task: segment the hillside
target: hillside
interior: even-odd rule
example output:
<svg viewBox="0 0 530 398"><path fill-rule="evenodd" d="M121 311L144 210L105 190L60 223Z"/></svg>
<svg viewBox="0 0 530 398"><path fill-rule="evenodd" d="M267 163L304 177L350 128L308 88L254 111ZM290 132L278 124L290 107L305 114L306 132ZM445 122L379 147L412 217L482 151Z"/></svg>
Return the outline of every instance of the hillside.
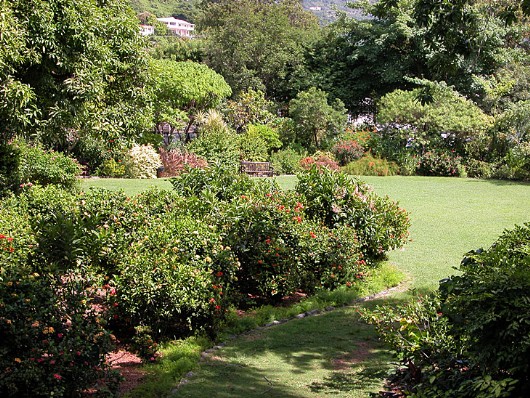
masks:
<svg viewBox="0 0 530 398"><path fill-rule="evenodd" d="M354 3L358 0L303 0L303 4L304 8L309 10L315 14L319 19L323 23L329 23L336 19L337 10L341 12L345 12L348 16L358 18L362 18L362 14L357 10L355 10L347 6L348 3Z"/></svg>
<svg viewBox="0 0 530 398"><path fill-rule="evenodd" d="M198 5L200 4L201 0L129 0L133 9L139 13L146 11L154 14L158 17L162 17L175 15L194 23ZM323 23L328 23L334 20L336 16L336 10L342 11L353 17L360 18L360 13L346 6L347 4L357 0L302 0L304 8L313 12L319 19Z"/></svg>

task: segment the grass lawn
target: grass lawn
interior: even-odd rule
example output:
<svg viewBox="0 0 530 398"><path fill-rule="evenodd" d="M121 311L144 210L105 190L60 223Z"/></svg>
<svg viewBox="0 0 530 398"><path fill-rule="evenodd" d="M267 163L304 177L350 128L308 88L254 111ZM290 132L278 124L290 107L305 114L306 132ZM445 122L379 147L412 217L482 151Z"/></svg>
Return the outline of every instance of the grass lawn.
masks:
<svg viewBox="0 0 530 398"><path fill-rule="evenodd" d="M158 179L130 179L108 178L89 178L81 180L81 189L86 190L91 187L108 189L111 190L123 190L127 195L132 196L142 192L152 187L157 187L161 189L172 189L172 186L168 179L164 178Z"/></svg>
<svg viewBox="0 0 530 398"><path fill-rule="evenodd" d="M261 329L230 342L227 346L211 355L210 359L204 362L189 383L179 389L176 397L320 397L331 394L337 397L366 397L380 388L390 358L376 338L371 327L359 322L355 307L349 307L309 318L300 319L266 329ZM453 273L466 252L481 247L488 247L503 231L523 222L530 222L530 184L453 178L409 177L362 177L380 195L388 195L411 213L411 241L404 249L390 253L389 260L410 276L411 286L419 290L435 289L439 280ZM171 188L166 180L102 180L83 180L83 187L98 185L112 189L122 188L131 195L152 185ZM296 182L295 177L281 177L277 180L283 188L293 188Z"/></svg>
<svg viewBox="0 0 530 398"><path fill-rule="evenodd" d="M390 260L412 276L412 286L420 289L436 287L439 280L455 272L452 268L458 266L464 254L473 249L489 247L503 231L523 222L530 222L530 184L507 182L502 181L433 177L396 177L362 177L366 182L373 186L377 193L388 196L400 202L400 205L410 212L412 225L410 231L412 240L403 250L390 253Z"/></svg>

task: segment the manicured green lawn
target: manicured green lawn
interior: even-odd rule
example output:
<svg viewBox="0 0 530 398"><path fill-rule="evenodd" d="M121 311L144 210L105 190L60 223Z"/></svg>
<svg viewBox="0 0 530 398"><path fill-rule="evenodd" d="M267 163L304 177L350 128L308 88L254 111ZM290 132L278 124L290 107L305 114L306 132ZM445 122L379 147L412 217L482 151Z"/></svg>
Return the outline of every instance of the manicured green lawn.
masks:
<svg viewBox="0 0 530 398"><path fill-rule="evenodd" d="M378 341L370 327L358 321L355 307L341 309L314 317L301 319L258 331L232 341L205 361L188 384L178 390L177 396L190 397L321 397L331 394L336 397L365 397L381 388L382 380L390 358ZM420 290L433 290L439 280L453 273L466 252L481 247L488 247L503 231L523 222L530 222L530 184L450 178L410 177L362 177L378 194L387 195L399 202L411 215L411 242L403 249L390 253L389 260L410 275L410 286ZM98 185L112 189L123 188L129 195L153 185L170 189L171 185L165 180L101 180L84 180L83 187ZM296 177L278 177L278 181L285 189L294 188Z"/></svg>
<svg viewBox="0 0 530 398"><path fill-rule="evenodd" d="M390 260L412 276L414 288L434 288L439 280L446 277L454 272L452 268L458 266L464 254L473 249L489 247L503 231L523 222L530 222L530 184L516 183L501 181L450 178L396 177L362 177L366 182L373 186L375 191L380 194L385 194L400 202L401 206L410 211L412 224L410 232L412 241L401 251L395 251L390 254Z"/></svg>
<svg viewBox="0 0 530 398"><path fill-rule="evenodd" d="M168 179L164 178L158 179L129 179L107 178L89 178L81 180L81 189L85 190L91 187L102 188L112 190L123 190L128 195L132 196L148 189L151 187L157 187L161 189L172 189L172 186Z"/></svg>

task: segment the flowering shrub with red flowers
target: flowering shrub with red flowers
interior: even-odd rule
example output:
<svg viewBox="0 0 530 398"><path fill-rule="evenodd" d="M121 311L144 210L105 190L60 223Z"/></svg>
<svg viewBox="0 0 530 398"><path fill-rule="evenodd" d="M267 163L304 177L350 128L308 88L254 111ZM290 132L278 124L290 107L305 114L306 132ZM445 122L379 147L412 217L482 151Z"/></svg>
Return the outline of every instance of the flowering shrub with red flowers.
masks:
<svg viewBox="0 0 530 398"><path fill-rule="evenodd" d="M333 146L331 150L335 157L338 161L340 166L343 166L349 163L362 157L364 153L364 147L357 142L353 140L344 140L338 142Z"/></svg>
<svg viewBox="0 0 530 398"><path fill-rule="evenodd" d="M231 245L241 264L236 284L239 294L256 298L268 302L274 302L301 289L311 293L320 288L332 288L355 280L354 276L358 267L359 254L355 232L351 230L330 231L326 226L307 219L304 210L306 206L298 194L280 192L274 192L266 194L243 195L225 208L223 223L226 227L224 240Z"/></svg>
<svg viewBox="0 0 530 398"><path fill-rule="evenodd" d="M322 222L329 228L333 229L341 225L353 228L357 235L364 260L368 262L378 260L384 257L386 251L400 247L406 243L408 236L408 230L410 223L407 213L387 197L381 197L377 195L366 185L341 173L326 169L319 170L315 167L307 172L298 174L298 182L295 190L304 197L307 204L306 213L309 218Z"/></svg>
<svg viewBox="0 0 530 398"><path fill-rule="evenodd" d="M222 245L214 224L209 225L202 220L180 215L176 213L168 213L144 226L139 226L138 236L143 237L130 244L126 251L121 252L121 260L117 267L118 274L114 279L116 294L108 296L113 315L123 327L141 325L150 327L155 336L166 335L186 335L199 330L215 333L217 325L229 303L232 284L238 268L238 262L230 247Z"/></svg>
<svg viewBox="0 0 530 398"><path fill-rule="evenodd" d="M156 359L156 340L168 336L184 336L200 331L215 335L230 305L242 303L249 298L256 302L276 302L300 289L308 292L361 283L372 262L390 248L401 245L406 235L406 213L386 198L379 198L362 185L326 168L313 169L299 176L298 192L282 192L273 179L253 179L215 165L205 169L193 169L172 180L175 189L171 191L150 190L129 198L123 193L97 189L73 194L53 186L25 188L18 196L8 196L0 204L0 324L8 346L0 345L3 355L0 382L0 393L14 391L15 396L40 395L74 395L87 388L112 389L116 378L107 372L104 356L111 348L111 329L121 339L132 343L147 362Z"/></svg>
<svg viewBox="0 0 530 398"><path fill-rule="evenodd" d="M328 153L322 152L318 152L311 156L307 157L300 160L300 167L304 170L309 170L314 167L319 169L324 168L332 170L339 170L340 168L338 163L334 160L333 155Z"/></svg>
<svg viewBox="0 0 530 398"><path fill-rule="evenodd" d="M51 274L21 273L14 269L3 268L0 277L0 354L0 393L1 397L77 396L89 389L94 389L100 393L115 393L118 385L119 375L110 370L104 356L114 348L114 337L104 329L104 317L92 305L92 300L89 290L93 282L88 278L80 274L74 274L61 278Z"/></svg>

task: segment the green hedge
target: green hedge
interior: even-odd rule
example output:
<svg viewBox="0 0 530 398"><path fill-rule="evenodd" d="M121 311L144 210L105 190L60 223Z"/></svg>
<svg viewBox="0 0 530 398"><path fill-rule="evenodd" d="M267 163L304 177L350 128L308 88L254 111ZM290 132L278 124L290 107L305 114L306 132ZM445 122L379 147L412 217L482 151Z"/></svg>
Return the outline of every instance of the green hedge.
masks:
<svg viewBox="0 0 530 398"><path fill-rule="evenodd" d="M26 187L17 195L8 195L0 204L0 327L5 338L0 341L0 394L10 396L42 395L69 396L93 387L102 392L114 389L116 378L106 367L105 354L112 349L112 331L122 340L131 342L146 360L156 360L154 340L203 332L215 336L229 306L251 303L275 302L299 290L306 292L360 284L386 250L404 243L408 223L406 213L386 198L379 198L343 175L312 171L302 178L306 188L315 187L314 191L282 192L272 179L253 180L218 167L195 169L173 180L174 191L151 190L129 198L124 193L95 189L85 192L66 191L55 185ZM342 212L336 213L336 205L341 206Z"/></svg>

